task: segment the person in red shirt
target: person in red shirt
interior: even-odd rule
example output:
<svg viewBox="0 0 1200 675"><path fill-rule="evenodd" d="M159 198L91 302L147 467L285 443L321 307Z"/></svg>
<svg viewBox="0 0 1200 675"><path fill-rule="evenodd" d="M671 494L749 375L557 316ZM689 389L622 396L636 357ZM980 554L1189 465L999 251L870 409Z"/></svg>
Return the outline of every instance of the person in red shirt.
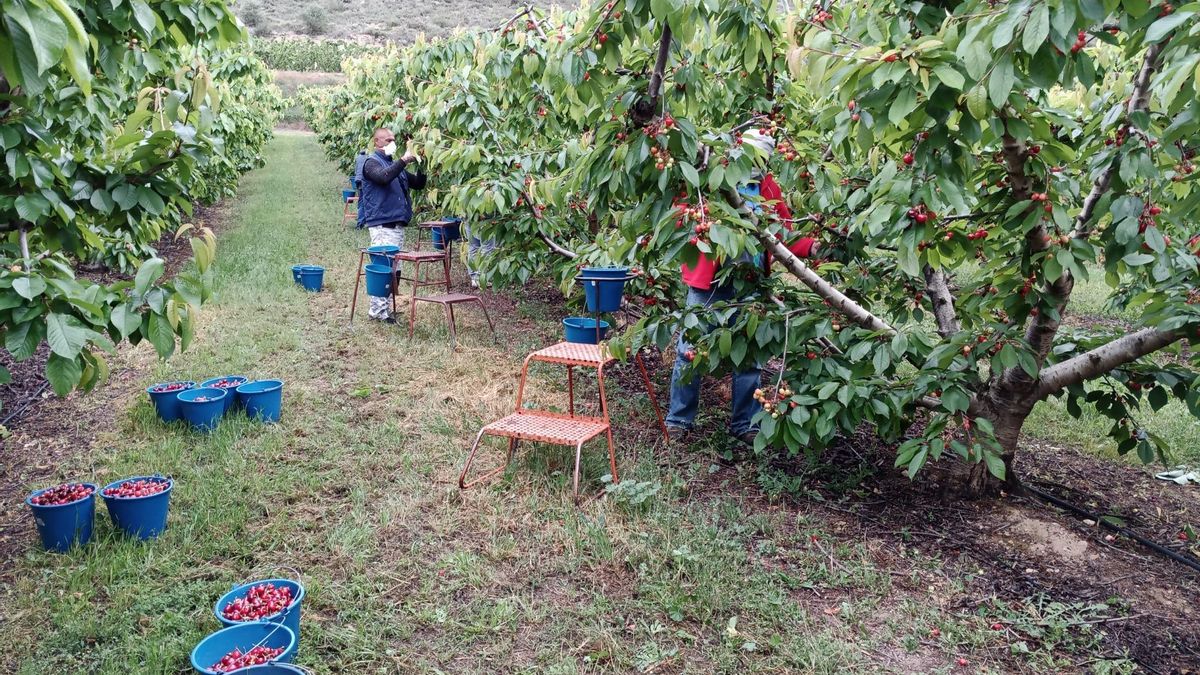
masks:
<svg viewBox="0 0 1200 675"><path fill-rule="evenodd" d="M743 142L757 149L763 156L749 183L739 188L759 217L778 218L790 232L792 215L783 198L782 190L765 168L766 160L774 152L775 139L753 128L742 135ZM684 373L689 363L688 352L694 353L694 348L681 333L677 347L677 358L672 374L670 406L666 421L670 438L680 441L693 425L698 409L702 379L697 373L685 382ZM753 292L752 288L739 291L732 279L715 280L724 261L701 252L695 265L682 265L682 279L688 287L686 305L709 307L712 303L748 298ZM752 444L757 432L752 420L760 407L753 394L761 383L761 373L758 365L751 368L732 375L732 407L730 425L730 433L742 443ZM795 254L806 258L814 255L819 243L811 237L801 237L787 247ZM768 251L761 256L764 272L769 273L770 255Z"/></svg>

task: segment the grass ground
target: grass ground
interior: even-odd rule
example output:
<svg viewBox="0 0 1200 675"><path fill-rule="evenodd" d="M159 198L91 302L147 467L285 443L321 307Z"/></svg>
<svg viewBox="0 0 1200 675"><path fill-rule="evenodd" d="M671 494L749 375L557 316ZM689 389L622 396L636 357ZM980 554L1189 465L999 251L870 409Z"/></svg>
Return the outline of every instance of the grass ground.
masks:
<svg viewBox="0 0 1200 675"><path fill-rule="evenodd" d="M339 177L310 135L283 133L269 146L267 168L248 175L219 235L217 300L206 310L193 348L163 364L144 348L123 350L106 391L60 403L70 429L59 438L15 438L38 452L64 451L59 477L107 479L156 471L176 477L170 526L161 540L143 545L118 537L101 517L93 544L67 555L46 555L29 542L0 579L0 672L183 673L191 646L217 626L211 604L232 585L253 578L299 574L307 587L299 662L322 673L667 672L676 673L813 672L1065 672L1081 659L1097 672L1129 672L1133 664L1104 646L1103 615L1114 609L1071 599L1052 613L1030 602L1015 608L969 591L984 577L983 563L954 561L903 534L885 539L846 528L817 502L798 507L763 501L743 473L684 451L653 449L643 439L617 434L622 467L637 482L577 509L570 498L570 453L544 449L522 454L515 471L494 485L460 493L454 482L467 445L480 424L510 411L521 355L555 336L550 309L528 298L503 317L500 343L491 343L479 316L463 311L458 352L449 350L439 314L423 313L414 341L392 327L345 321L361 233L340 228ZM285 413L279 426L230 419L208 437L158 423L140 391L151 382L231 373L286 379ZM308 295L293 285L287 268L300 261L325 265L327 291ZM997 614L1053 637L1029 642L989 628ZM531 395L548 404L563 392L553 370L537 371ZM619 415L651 424L643 403L629 392L615 394ZM607 464L596 451L586 454L587 488L595 492ZM3 520L28 517L6 505Z"/></svg>

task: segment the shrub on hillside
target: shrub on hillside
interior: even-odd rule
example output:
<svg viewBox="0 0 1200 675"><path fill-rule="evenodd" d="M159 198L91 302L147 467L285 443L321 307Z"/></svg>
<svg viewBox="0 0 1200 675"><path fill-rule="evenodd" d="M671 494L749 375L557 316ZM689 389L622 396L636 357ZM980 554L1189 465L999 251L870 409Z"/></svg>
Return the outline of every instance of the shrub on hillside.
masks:
<svg viewBox="0 0 1200 675"><path fill-rule="evenodd" d="M310 5L301 13L300 17L304 31L311 35L317 35L325 33L328 27L328 17L325 9L318 5Z"/></svg>

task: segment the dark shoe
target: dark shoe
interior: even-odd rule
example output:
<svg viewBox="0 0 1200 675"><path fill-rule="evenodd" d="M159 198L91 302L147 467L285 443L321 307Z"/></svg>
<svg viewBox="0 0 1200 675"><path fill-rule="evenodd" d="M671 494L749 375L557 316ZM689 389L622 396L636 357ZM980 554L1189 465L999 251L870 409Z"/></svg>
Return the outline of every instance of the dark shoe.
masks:
<svg viewBox="0 0 1200 675"><path fill-rule="evenodd" d="M395 318L390 316L382 317L376 317L372 316L371 319L377 321L390 325L394 325L396 322Z"/></svg>
<svg viewBox="0 0 1200 675"><path fill-rule="evenodd" d="M668 438L671 443L681 443L685 441L690 432L690 430L684 427L674 426L667 425L666 429Z"/></svg>
<svg viewBox="0 0 1200 675"><path fill-rule="evenodd" d="M759 432L755 429L750 431L735 435L735 439L740 443L752 449L754 448L755 440Z"/></svg>

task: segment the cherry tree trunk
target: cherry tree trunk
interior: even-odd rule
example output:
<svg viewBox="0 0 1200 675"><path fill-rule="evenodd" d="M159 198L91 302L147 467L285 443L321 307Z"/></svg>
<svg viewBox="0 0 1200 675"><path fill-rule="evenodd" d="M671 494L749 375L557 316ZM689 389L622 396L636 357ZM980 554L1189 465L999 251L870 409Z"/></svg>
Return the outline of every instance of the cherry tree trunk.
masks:
<svg viewBox="0 0 1200 675"><path fill-rule="evenodd" d="M980 403L979 412L974 416L984 418L992 423L1005 467L1005 477L1002 481L991 473L983 461L973 462L965 466L963 471L954 474L952 488L959 496L974 499L995 496L1002 490L1012 494L1020 494L1024 491L1014 466L1021 430L1034 405L1027 394L1009 391L996 387L985 395Z"/></svg>

